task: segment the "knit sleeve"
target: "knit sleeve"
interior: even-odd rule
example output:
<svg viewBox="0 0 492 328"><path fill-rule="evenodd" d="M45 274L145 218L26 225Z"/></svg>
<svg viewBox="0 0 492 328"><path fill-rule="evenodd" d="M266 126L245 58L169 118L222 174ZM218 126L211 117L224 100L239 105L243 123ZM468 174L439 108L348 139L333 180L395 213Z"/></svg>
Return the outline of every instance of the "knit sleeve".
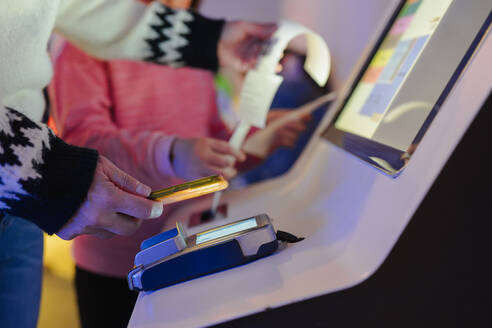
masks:
<svg viewBox="0 0 492 328"><path fill-rule="evenodd" d="M22 217L31 221L50 234L57 232L74 214L83 202L91 185L99 154L93 150L68 145L54 135L47 126L35 123L17 111L0 106L0 215L5 213Z"/></svg>
<svg viewBox="0 0 492 328"><path fill-rule="evenodd" d="M224 20L214 20L206 18L196 13L184 10L174 10L156 2L147 6L138 1L122 0L63 0L56 23L56 29L73 43L94 56L105 59L122 59L143 60L175 67L186 66L214 70L218 68L217 46L224 23Z"/></svg>

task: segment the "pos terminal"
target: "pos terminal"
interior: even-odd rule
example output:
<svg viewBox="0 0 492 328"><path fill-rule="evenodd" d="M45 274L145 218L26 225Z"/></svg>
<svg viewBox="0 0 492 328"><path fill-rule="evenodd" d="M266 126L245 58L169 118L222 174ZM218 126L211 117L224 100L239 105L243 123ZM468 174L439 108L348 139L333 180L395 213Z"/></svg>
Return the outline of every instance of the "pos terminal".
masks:
<svg viewBox="0 0 492 328"><path fill-rule="evenodd" d="M267 214L262 214L256 216L240 220L214 228L189 236L184 228L180 223L173 229L167 231L143 241L141 245L141 251L135 256L135 267L128 275L128 281L130 289L139 291L157 289L243 264L271 254L279 247L276 233Z"/></svg>

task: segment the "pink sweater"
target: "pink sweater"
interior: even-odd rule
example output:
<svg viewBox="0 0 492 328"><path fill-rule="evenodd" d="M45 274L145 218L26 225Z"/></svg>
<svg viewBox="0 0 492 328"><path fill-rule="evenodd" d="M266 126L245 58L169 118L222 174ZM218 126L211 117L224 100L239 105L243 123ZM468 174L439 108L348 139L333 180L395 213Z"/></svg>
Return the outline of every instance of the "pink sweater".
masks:
<svg viewBox="0 0 492 328"><path fill-rule="evenodd" d="M208 137L226 138L226 130L217 112L212 72L186 68L175 69L141 62L117 61L105 62L90 57L68 43L63 49L55 64L55 75L49 90L53 104L53 116L60 136L69 143L96 149L119 167L154 189L166 187L181 182L175 177L168 155L173 136L186 137ZM77 265L92 272L117 277L125 277L133 265L133 260L141 241L161 231L165 215L172 209L168 207L161 218L144 222L136 234L130 237L117 236L110 239L101 239L90 236L80 236L74 240L74 254ZM155 158L157 148L167 155L162 158Z"/></svg>

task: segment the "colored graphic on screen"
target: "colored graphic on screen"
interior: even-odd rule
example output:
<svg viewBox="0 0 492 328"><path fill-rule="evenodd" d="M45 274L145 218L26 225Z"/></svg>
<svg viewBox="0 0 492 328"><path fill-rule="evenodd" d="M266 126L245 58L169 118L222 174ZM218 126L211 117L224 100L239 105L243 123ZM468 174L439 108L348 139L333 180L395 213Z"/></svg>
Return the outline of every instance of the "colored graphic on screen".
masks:
<svg viewBox="0 0 492 328"><path fill-rule="evenodd" d="M399 13L389 32L374 56L365 72L349 98L335 124L336 128L370 139L375 133L386 112L417 61L450 5L453 0L408 0Z"/></svg>

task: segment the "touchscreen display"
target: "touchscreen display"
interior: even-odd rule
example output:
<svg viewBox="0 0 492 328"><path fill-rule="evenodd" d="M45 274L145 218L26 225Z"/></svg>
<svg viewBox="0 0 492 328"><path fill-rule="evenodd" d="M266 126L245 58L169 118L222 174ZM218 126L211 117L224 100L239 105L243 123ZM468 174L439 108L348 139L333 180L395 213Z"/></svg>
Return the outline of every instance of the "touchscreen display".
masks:
<svg viewBox="0 0 492 328"><path fill-rule="evenodd" d="M453 0L408 0L403 6L389 32L378 49L360 81L355 88L335 123L335 128L369 139L373 137L392 102L422 53Z"/></svg>
<svg viewBox="0 0 492 328"><path fill-rule="evenodd" d="M196 243L197 245L211 240L216 239L232 234L252 228L257 227L256 218L251 218L246 220L245 220L217 229L207 232L197 234Z"/></svg>

